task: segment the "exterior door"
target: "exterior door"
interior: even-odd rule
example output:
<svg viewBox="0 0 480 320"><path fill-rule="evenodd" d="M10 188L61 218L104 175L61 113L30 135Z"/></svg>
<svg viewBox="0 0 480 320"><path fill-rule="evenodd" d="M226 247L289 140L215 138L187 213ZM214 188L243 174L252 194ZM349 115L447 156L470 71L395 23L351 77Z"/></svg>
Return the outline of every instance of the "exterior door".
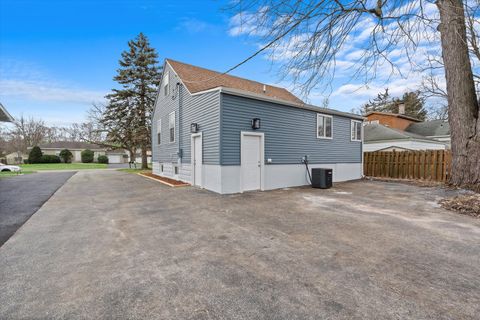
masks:
<svg viewBox="0 0 480 320"><path fill-rule="evenodd" d="M261 189L262 160L263 156L262 143L262 135L256 135L244 134L242 138L241 155L242 187L243 191L253 190L257 190Z"/></svg>
<svg viewBox="0 0 480 320"><path fill-rule="evenodd" d="M193 150L192 149L193 163L193 185L200 186L202 186L202 163L203 165L202 156L202 136L200 135L195 135L197 136L193 136L192 140L193 140L192 146Z"/></svg>

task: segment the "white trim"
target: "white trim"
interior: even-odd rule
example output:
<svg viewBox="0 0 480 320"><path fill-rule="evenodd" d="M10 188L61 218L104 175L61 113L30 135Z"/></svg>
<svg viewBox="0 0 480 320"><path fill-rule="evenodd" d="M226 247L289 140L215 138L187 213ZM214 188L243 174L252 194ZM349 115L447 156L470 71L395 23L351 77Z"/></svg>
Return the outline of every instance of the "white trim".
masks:
<svg viewBox="0 0 480 320"><path fill-rule="evenodd" d="M264 148L264 133L260 132L245 131L241 131L241 159L240 168L241 166L239 181L240 179L240 192L244 193L243 192L243 173L244 167L242 166L244 153L244 137L248 135L252 136L256 136L260 137L260 190L265 190L264 183L265 185L265 171Z"/></svg>
<svg viewBox="0 0 480 320"><path fill-rule="evenodd" d="M317 113L316 116L317 119L316 124L316 133L317 139L325 139L332 140L333 138L333 117L334 116L321 113ZM331 119L331 135L330 137L324 136L319 136L318 131L319 116L329 118ZM324 124L324 132L326 135L326 127Z"/></svg>
<svg viewBox="0 0 480 320"><path fill-rule="evenodd" d="M169 125L168 124L169 132L168 136L169 140L169 143L175 143L176 139L176 111L173 111L169 113L168 117ZM171 117L172 113L174 116L174 122L173 120L174 126L174 139L172 142L171 137Z"/></svg>
<svg viewBox="0 0 480 320"><path fill-rule="evenodd" d="M356 120L351 119L350 137L352 142L362 142L363 140L363 128L362 121ZM354 139L352 136L352 134L353 132L355 137L356 135L356 131L357 130L353 131L355 122L356 123L359 123L360 127L360 139Z"/></svg>
<svg viewBox="0 0 480 320"><path fill-rule="evenodd" d="M203 160L204 159L200 159L202 162L201 166L202 166L200 181L197 185L196 183L195 178L195 148L194 139L196 138L200 138L201 142L202 150L201 149L202 158L203 158L203 136L202 132L198 132L200 133L191 134L191 167L192 165L191 174L191 182L192 186L198 186L203 189Z"/></svg>
<svg viewBox="0 0 480 320"><path fill-rule="evenodd" d="M7 119L5 122L14 122L14 119L9 113L4 106L0 103L0 110L3 112Z"/></svg>

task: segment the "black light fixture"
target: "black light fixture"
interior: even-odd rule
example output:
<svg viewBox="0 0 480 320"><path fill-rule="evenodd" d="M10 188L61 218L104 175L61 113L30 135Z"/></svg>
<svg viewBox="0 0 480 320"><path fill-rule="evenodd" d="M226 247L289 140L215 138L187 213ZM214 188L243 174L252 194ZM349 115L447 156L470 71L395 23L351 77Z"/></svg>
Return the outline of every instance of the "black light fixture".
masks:
<svg viewBox="0 0 480 320"><path fill-rule="evenodd" d="M253 118L251 121L251 125L252 129L257 130L255 129L260 129L261 123L261 119L259 118Z"/></svg>
<svg viewBox="0 0 480 320"><path fill-rule="evenodd" d="M196 123L191 123L191 125L190 129L191 133L197 133L198 131L198 124Z"/></svg>

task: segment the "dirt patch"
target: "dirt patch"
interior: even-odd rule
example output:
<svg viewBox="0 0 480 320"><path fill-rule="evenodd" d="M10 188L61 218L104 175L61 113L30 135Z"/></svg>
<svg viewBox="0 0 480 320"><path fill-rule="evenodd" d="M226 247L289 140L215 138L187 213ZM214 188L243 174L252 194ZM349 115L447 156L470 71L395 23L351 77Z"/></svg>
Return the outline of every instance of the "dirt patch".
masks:
<svg viewBox="0 0 480 320"><path fill-rule="evenodd" d="M446 209L455 211L462 214L469 215L475 217L480 218L480 194L476 193L475 194L461 195L446 199L441 200L440 203Z"/></svg>
<svg viewBox="0 0 480 320"><path fill-rule="evenodd" d="M158 180L158 181L170 186L175 187L185 186L189 186L189 184L184 182L168 178L159 176L148 172L143 172L138 174L148 177L152 179Z"/></svg>
<svg viewBox="0 0 480 320"><path fill-rule="evenodd" d="M442 182L425 180L402 179L387 178L373 177L372 177L366 177L363 179L373 181L391 182L400 183L417 186L420 187L449 187L448 185Z"/></svg>

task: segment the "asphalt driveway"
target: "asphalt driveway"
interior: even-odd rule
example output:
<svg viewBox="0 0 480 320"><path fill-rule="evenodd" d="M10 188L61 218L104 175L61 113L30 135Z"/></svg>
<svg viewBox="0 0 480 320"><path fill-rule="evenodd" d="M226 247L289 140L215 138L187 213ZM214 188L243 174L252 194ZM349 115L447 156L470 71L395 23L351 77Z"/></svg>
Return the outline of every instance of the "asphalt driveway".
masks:
<svg viewBox="0 0 480 320"><path fill-rule="evenodd" d="M40 173L24 175L2 179L0 179L0 246L7 241L23 223L42 206L44 202L48 200L54 192L68 180L75 172L57 172L53 173Z"/></svg>
<svg viewBox="0 0 480 320"><path fill-rule="evenodd" d="M0 319L315 319L477 319L480 312L480 220L446 211L438 206L437 201L446 191L399 184L363 181L340 184L329 190L301 188L224 196L192 188L173 189L133 174L106 170L76 173L0 250Z"/></svg>

